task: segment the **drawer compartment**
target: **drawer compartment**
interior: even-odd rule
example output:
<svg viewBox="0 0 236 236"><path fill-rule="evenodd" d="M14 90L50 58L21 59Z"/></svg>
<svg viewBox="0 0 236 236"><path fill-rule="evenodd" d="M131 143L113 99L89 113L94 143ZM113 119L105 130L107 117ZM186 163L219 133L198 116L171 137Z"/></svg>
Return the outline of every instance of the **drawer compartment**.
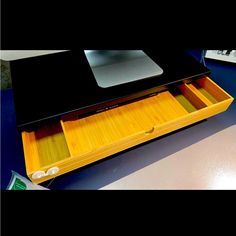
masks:
<svg viewBox="0 0 236 236"><path fill-rule="evenodd" d="M55 166L58 162L62 162L66 159L70 157L69 149L68 149L66 141L60 123L56 123L54 124L45 126L38 129L32 132L25 132L27 131L22 132L22 138L24 151L25 161L27 172L30 178L33 173L37 171L46 171L50 168Z"/></svg>
<svg viewBox="0 0 236 236"><path fill-rule="evenodd" d="M215 104L219 102L221 102L231 98L231 96L227 93L214 82L207 77L203 77L203 78L196 80L191 86L197 93L201 98L201 94L204 96L206 97L208 101L208 105ZM199 92L201 93L200 95Z"/></svg>
<svg viewBox="0 0 236 236"><path fill-rule="evenodd" d="M167 122L168 121L177 117L184 116L188 114L183 108L168 91L166 91L154 96L110 110L80 119L69 121L62 121L62 125L70 152L71 152L72 156L76 156L91 152L102 148L111 146L139 138L139 136L153 132L156 126Z"/></svg>
<svg viewBox="0 0 236 236"><path fill-rule="evenodd" d="M144 142L191 124L219 113L227 109L234 99L210 79L207 77L203 77L190 84L182 84L172 89L160 93L154 96L137 101L80 119L70 120L61 120L61 122L53 125L41 128L33 132L22 132L25 158L27 174L32 181L36 183L42 182L54 177L86 165ZM58 168L56 174L52 168ZM45 174L40 176L42 170Z"/></svg>

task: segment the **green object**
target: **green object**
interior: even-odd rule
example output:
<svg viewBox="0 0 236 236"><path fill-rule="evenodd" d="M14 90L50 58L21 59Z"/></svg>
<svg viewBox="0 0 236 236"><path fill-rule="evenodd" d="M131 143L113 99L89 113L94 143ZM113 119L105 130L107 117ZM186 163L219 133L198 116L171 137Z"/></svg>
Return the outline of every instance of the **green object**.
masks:
<svg viewBox="0 0 236 236"><path fill-rule="evenodd" d="M12 170L12 174L11 179L8 185L7 190L49 190L49 189L39 185L35 184L34 184L29 180L23 176L22 176L16 172Z"/></svg>
<svg viewBox="0 0 236 236"><path fill-rule="evenodd" d="M26 184L18 178L15 178L12 188L12 190L26 190L27 188Z"/></svg>

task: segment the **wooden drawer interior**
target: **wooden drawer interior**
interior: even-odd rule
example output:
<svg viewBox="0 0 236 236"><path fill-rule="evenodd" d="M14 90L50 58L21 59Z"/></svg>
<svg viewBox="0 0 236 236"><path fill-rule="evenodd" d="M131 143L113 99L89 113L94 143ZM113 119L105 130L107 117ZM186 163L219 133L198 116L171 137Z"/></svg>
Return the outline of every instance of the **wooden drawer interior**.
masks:
<svg viewBox="0 0 236 236"><path fill-rule="evenodd" d="M171 91L173 95L176 99L189 113L194 112L203 108L209 107L215 104L222 102L232 102L232 97L215 83L207 77L203 77L203 78L197 80L189 84L183 84L178 86L175 90Z"/></svg>
<svg viewBox="0 0 236 236"><path fill-rule="evenodd" d="M27 172L30 173L48 166L52 164L70 157L71 156L68 148L62 128L59 122L54 124L45 126L41 128L31 132L22 132L22 136L24 152L26 163Z"/></svg>
<svg viewBox="0 0 236 236"><path fill-rule="evenodd" d="M70 151L73 156L77 156L101 148L105 146L114 145L122 141L127 141L131 139L138 138L139 136L149 132L156 126L160 125L170 120L188 114L185 110L167 90L155 96L122 106L81 119L62 122L63 128Z"/></svg>
<svg viewBox="0 0 236 236"><path fill-rule="evenodd" d="M77 167L87 164L143 142L200 120L225 110L234 99L206 76L190 84L182 84L171 90L162 92L154 96L131 103L83 118L74 120L61 120L61 122L46 126L32 132L22 132L23 143L27 174L30 176L36 171L41 170L46 170L50 167L64 165L61 163L67 163L72 166L73 161L78 162L83 161ZM211 115L205 112L215 106ZM217 108L220 103L223 103L220 108ZM83 160L89 160L88 162ZM67 172L69 171L67 166Z"/></svg>

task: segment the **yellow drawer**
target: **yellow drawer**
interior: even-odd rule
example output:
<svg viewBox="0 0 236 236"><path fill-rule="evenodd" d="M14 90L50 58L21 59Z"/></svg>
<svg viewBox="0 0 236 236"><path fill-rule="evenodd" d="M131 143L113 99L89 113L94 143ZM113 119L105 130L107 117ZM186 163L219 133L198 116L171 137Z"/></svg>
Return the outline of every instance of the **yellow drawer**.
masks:
<svg viewBox="0 0 236 236"><path fill-rule="evenodd" d="M154 96L147 98L83 118L75 120L63 121L50 125L41 128L32 132L22 132L23 144L27 175L35 183L40 183L70 171L86 165L144 142L178 129L215 115L226 110L234 99L208 77L203 77L192 83L180 85L171 90L162 92Z"/></svg>

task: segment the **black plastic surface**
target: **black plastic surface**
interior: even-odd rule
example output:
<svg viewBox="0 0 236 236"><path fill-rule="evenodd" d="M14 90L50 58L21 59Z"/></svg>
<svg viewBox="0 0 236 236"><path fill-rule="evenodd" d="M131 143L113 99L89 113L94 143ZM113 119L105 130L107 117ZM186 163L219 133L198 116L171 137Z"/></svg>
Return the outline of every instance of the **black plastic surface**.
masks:
<svg viewBox="0 0 236 236"><path fill-rule="evenodd" d="M143 50L148 55L159 65L163 68L164 72L161 77L142 80L107 88L98 87L83 50L80 51L68 51L59 53L40 56L12 61L10 63L16 113L17 125L20 130L30 129L41 124L61 119L64 115L76 114L76 116L85 116L104 109L108 109L152 94L166 89L173 84L183 82L188 82L201 76L210 73L209 69L205 67L192 57L182 50Z"/></svg>

